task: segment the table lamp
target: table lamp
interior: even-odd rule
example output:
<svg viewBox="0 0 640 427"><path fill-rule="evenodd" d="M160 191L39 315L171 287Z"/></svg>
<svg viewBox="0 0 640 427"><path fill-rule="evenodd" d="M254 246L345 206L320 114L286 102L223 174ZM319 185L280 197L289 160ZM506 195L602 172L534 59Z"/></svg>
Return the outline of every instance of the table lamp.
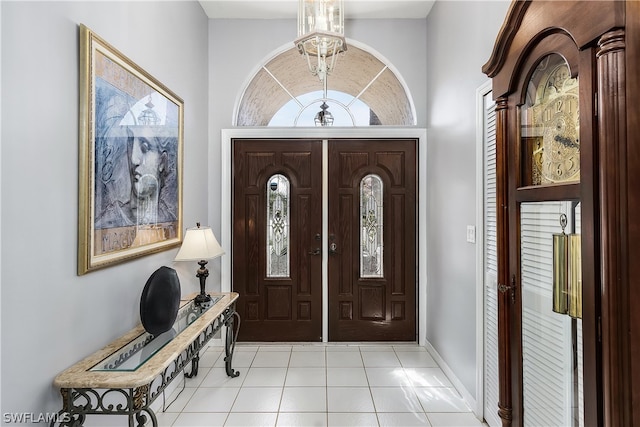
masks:
<svg viewBox="0 0 640 427"><path fill-rule="evenodd" d="M196 227L187 229L182 245L175 258L174 261L198 261L200 267L197 271L196 277L198 277L200 282L200 292L194 300L197 303L202 303L210 301L211 297L205 293L205 281L209 273L206 267L207 260L217 258L225 253L213 233L210 227L201 227L198 222Z"/></svg>

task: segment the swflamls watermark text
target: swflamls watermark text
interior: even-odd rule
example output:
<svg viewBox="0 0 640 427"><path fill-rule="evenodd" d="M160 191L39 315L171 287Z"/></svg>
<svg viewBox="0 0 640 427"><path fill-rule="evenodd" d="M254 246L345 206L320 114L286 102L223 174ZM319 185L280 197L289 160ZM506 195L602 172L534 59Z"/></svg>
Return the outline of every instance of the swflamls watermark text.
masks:
<svg viewBox="0 0 640 427"><path fill-rule="evenodd" d="M19 412L14 413L10 412L5 412L3 415L3 422L7 424L19 424L42 423L52 423L70 422L70 415L66 413L61 414L57 413L41 413Z"/></svg>

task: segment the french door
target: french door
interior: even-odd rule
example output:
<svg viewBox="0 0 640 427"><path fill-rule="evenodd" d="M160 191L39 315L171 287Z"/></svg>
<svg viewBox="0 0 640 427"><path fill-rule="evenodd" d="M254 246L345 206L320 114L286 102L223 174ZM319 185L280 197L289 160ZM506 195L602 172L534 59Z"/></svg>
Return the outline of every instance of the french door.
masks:
<svg viewBox="0 0 640 427"><path fill-rule="evenodd" d="M233 164L233 290L240 294L237 308L242 320L239 339L246 341L322 341L322 259L321 255L322 233L321 197L322 189L322 141L288 140L273 141L243 140L234 143Z"/></svg>
<svg viewBox="0 0 640 427"><path fill-rule="evenodd" d="M328 341L416 341L416 140L264 140L234 140L233 159L233 242L232 289L240 294L238 309L243 321L239 339L246 341L323 341L323 311L328 313ZM323 293L326 297L327 310L323 310ZM323 168L327 173L323 183Z"/></svg>
<svg viewBox="0 0 640 427"><path fill-rule="evenodd" d="M416 303L416 146L414 140L384 141L339 140L329 142L329 302L329 338L333 341L416 341L415 307Z"/></svg>

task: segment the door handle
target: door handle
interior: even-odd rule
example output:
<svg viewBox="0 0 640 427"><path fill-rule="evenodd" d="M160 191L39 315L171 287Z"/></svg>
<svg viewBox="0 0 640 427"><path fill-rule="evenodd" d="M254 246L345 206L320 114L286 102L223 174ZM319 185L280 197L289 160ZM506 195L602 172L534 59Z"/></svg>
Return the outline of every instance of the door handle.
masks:
<svg viewBox="0 0 640 427"><path fill-rule="evenodd" d="M315 255L313 256L320 255L322 252L320 248L319 248L314 249L316 250L310 251L307 253L310 255Z"/></svg>

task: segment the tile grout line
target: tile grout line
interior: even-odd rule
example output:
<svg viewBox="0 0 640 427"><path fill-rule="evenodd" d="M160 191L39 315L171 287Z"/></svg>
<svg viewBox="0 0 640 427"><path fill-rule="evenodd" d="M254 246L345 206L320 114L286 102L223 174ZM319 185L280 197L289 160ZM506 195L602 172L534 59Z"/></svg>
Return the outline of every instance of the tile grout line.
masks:
<svg viewBox="0 0 640 427"><path fill-rule="evenodd" d="M403 370L403 371L407 377L407 381L408 381L414 396L416 399L422 410L422 412L429 423L431 426L431 423L428 417L426 409L423 404L419 396L415 386L409 379L408 375L406 373L406 367L405 367L403 362L398 355L395 347L393 347L394 353L396 356Z"/></svg>
<svg viewBox="0 0 640 427"><path fill-rule="evenodd" d="M325 422L328 427L329 423L329 398L328 393L329 383L328 374L329 370L328 365L328 358L327 349L325 345L324 347L324 351L325 371Z"/></svg>
<svg viewBox="0 0 640 427"><path fill-rule="evenodd" d="M359 350L362 362L363 368L369 391L369 395L370 395L376 421L377 422L379 426L380 424L380 420L378 415L378 411L376 405L368 373L366 367L362 350L362 349L359 345Z"/></svg>

